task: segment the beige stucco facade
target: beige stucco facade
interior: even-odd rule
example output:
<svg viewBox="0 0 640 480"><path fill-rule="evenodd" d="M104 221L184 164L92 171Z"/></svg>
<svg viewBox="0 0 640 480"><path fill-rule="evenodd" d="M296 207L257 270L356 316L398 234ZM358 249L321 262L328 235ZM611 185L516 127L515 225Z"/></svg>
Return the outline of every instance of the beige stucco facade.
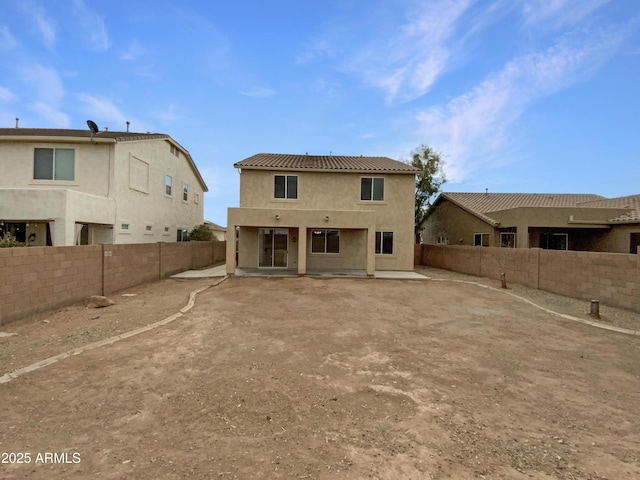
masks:
<svg viewBox="0 0 640 480"><path fill-rule="evenodd" d="M377 270L413 270L413 224L415 173L388 173L359 171L260 169L240 168L240 207L228 209L227 240L235 238L237 226L237 243L227 241L227 273L233 274L236 267L249 269L260 268L261 236L271 231L281 239L278 262L262 268L281 268L295 271L302 276L311 270L364 270L370 276ZM312 251L313 234L326 231L339 232L339 250L329 253ZM297 177L297 199L274 198L275 175L291 175ZM384 178L384 200L360 200L362 177ZM376 232L392 232L393 249L391 253L376 253Z"/></svg>
<svg viewBox="0 0 640 480"><path fill-rule="evenodd" d="M179 231L188 230L203 222L203 196L206 186L187 152L167 135L138 135L123 133L119 139L115 133L97 134L94 138L74 135L72 130L67 136L59 135L35 134L28 129L17 129L13 132L0 131L0 167L3 173L0 177L0 220L5 224L25 224L27 231L25 236L36 234L30 245L75 245L82 235L83 243L141 243L176 241ZM35 148L73 150L73 180L34 179ZM166 176L172 177L171 194L166 193ZM183 199L183 185L187 186L187 199Z"/></svg>

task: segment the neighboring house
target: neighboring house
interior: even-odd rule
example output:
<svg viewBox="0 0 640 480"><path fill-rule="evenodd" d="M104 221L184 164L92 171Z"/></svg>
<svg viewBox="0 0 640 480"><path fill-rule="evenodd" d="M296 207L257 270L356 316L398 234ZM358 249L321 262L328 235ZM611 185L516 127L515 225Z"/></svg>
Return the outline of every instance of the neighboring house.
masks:
<svg viewBox="0 0 640 480"><path fill-rule="evenodd" d="M636 253L640 242L640 195L629 196L610 199L601 196L588 194L531 194L509 193L441 193L430 209L423 224L422 243L528 248L537 248L567 250L600 251L619 253Z"/></svg>
<svg viewBox="0 0 640 480"><path fill-rule="evenodd" d="M56 245L169 242L184 240L188 230L203 222L203 195L207 188L190 154L168 135L144 133L57 129L1 128L0 136L0 235L10 231L18 240L33 245Z"/></svg>
<svg viewBox="0 0 640 480"><path fill-rule="evenodd" d="M373 277L375 270L413 270L415 176L419 171L407 164L384 157L324 156L273 154L257 154L233 165L240 170L240 207L228 209L227 240L232 239L237 233L237 253L235 241L227 241L227 272L232 275L236 268L288 269L302 275L312 270L361 270Z"/></svg>
<svg viewBox="0 0 640 480"><path fill-rule="evenodd" d="M204 223L209 229L212 233L213 237L211 238L214 240L221 241L225 241L226 237L226 228L209 221L205 220Z"/></svg>

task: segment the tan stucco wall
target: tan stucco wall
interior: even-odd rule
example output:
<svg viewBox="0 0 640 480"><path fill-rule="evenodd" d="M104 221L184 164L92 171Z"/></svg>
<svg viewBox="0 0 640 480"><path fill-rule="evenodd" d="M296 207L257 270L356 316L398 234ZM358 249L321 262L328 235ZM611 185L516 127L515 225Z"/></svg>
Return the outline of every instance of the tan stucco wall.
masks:
<svg viewBox="0 0 640 480"><path fill-rule="evenodd" d="M635 233L640 234L640 224L630 225L625 225L624 224L614 226L604 235L599 236L594 243L594 250L606 252L619 253L639 253L630 251L630 237L631 233Z"/></svg>
<svg viewBox="0 0 640 480"><path fill-rule="evenodd" d="M170 143L164 139L122 142L118 143L101 138L92 144L88 139L74 142L70 139L59 141L37 139L33 141L9 140L0 142L0 199L0 219L31 220L55 219L55 245L72 245L74 223L104 224L113 225L113 229L95 225L90 226L90 240L97 243L134 243L175 242L177 228L191 229L203 222L204 190L183 152L177 158L170 150ZM33 180L33 161L35 148L75 148L75 180L69 181ZM165 174L173 177L173 191L171 196L165 195ZM182 182L189 185L189 195L187 203L182 200ZM127 233L119 228L123 222L131 226ZM146 231L147 224L152 226L151 233ZM169 234L164 233L164 226L169 227Z"/></svg>
<svg viewBox="0 0 640 480"><path fill-rule="evenodd" d="M110 159L110 144L73 143L65 142L60 143L50 141L33 143L16 141L8 142L2 141L0 145L0 169L3 173L0 177L0 188L56 188L80 191L101 196L107 196ZM75 149L75 181L33 180L34 148L66 148Z"/></svg>
<svg viewBox="0 0 640 480"><path fill-rule="evenodd" d="M437 244L439 236L447 237L450 245L474 245L474 233L490 233L490 246L496 246L496 241L494 228L477 217L469 213L452 203L447 201L442 201L428 218L423 225L422 234L422 242L428 244Z"/></svg>
<svg viewBox="0 0 640 480"><path fill-rule="evenodd" d="M114 200L103 197L65 189L48 188L14 189L0 189L0 218L7 220L44 222L50 220L54 220L54 245L58 246L73 245L75 237L75 223L111 224L116 208ZM40 233L37 238L42 239L44 230L37 232L30 230L26 233ZM103 242L112 244L112 240Z"/></svg>
<svg viewBox="0 0 640 480"><path fill-rule="evenodd" d="M370 244L370 239L363 240L365 233L347 232L342 233L342 229L371 229L371 245L375 246L375 231L392 231L394 235L394 255L375 255L374 264L376 270L413 270L414 174L384 174L340 172L276 171L243 169L240 176L240 210L258 209L262 212L255 216L243 217L242 221L247 223L233 223L236 214L234 209L230 209L228 224L232 229L234 225L274 227L286 225L299 228L336 228L341 230L341 245L349 245L342 258L342 265L362 265L366 256L366 245ZM360 201L360 177L381 177L385 179L384 202ZM274 178L275 174L298 175L298 199L273 199ZM332 268L340 262L327 255L322 257L309 256L310 268ZM364 212L369 212L373 219L371 224L361 222ZM295 212L296 221L285 220L291 212ZM356 245L362 245L362 250L349 250ZM281 218L276 222L275 215ZM318 212L311 215L310 211Z"/></svg>
<svg viewBox="0 0 640 480"><path fill-rule="evenodd" d="M179 227L190 230L195 226L204 223L203 206L204 199L203 190L183 153L177 158L170 151L170 143L164 139L154 141L131 141L119 143L115 147L115 172L113 197L119 205L135 205L136 208L118 208L114 224L116 243L142 243L162 241L172 242L176 241L176 232ZM137 170L131 167L132 162L140 162L148 164L148 177L147 188L138 189L145 182L130 175ZM165 195L165 175L172 176L172 196ZM183 201L182 194L183 181L189 188L187 202ZM122 223L128 223L130 227L127 233L120 228ZM153 234L146 233L146 225L151 225ZM169 235L164 234L164 226L170 227ZM196 193L199 200L195 203Z"/></svg>

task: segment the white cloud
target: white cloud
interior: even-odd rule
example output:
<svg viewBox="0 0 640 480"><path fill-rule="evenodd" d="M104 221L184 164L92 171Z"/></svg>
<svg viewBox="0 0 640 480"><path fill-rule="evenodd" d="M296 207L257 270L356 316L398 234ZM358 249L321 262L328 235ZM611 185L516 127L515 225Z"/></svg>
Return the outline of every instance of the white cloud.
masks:
<svg viewBox="0 0 640 480"><path fill-rule="evenodd" d="M506 148L508 130L531 104L541 98L559 91L588 77L611 56L624 37L622 33L602 33L588 38L564 37L547 50L519 57L509 62L498 72L488 77L469 92L451 100L443 106L436 106L417 114L422 138L430 138L429 143L447 154L447 174L451 181L461 181L472 176L479 168L495 162L501 150Z"/></svg>
<svg viewBox="0 0 640 480"><path fill-rule="evenodd" d="M127 49L120 54L120 58L127 61L134 61L138 60L147 53L147 49L140 44L137 40L133 40L130 44Z"/></svg>
<svg viewBox="0 0 640 480"><path fill-rule="evenodd" d="M73 0L73 7L71 11L73 22L72 30L81 37L84 46L89 49L95 51L105 51L109 49L110 45L110 41L106 26L103 18L85 4L84 0Z"/></svg>
<svg viewBox="0 0 640 480"><path fill-rule="evenodd" d="M132 117L128 117L112 102L108 99L87 94L77 94L76 97L81 103L81 109L88 117L96 122L101 129L108 128L113 131L125 131L127 121L131 122L130 131L143 132L152 131L149 125Z"/></svg>
<svg viewBox="0 0 640 480"><path fill-rule="evenodd" d="M8 89L1 86L0 87L0 101L5 102L10 102L16 99L16 96Z"/></svg>
<svg viewBox="0 0 640 480"><path fill-rule="evenodd" d="M262 98L271 97L275 95L276 91L270 88L262 87L256 87L249 90L238 92L242 95L252 97Z"/></svg>
<svg viewBox="0 0 640 480"><path fill-rule="evenodd" d="M18 45L17 41L10 31L6 26L0 26L0 50L11 49Z"/></svg>
<svg viewBox="0 0 640 480"><path fill-rule="evenodd" d="M406 2L404 9L390 6L382 2L372 7L367 18L358 17L346 23L334 23L324 35L312 41L298 57L298 63L306 63L324 58L328 58L342 69L360 76L364 83L382 91L388 102L406 102L424 95L447 69L455 46L455 37L459 32L461 18L477 0L434 0L427 2Z"/></svg>
<svg viewBox="0 0 640 480"><path fill-rule="evenodd" d="M83 106L84 112L88 114L99 123L105 123L109 122L118 125L125 126L127 119L120 109L109 100L105 98L101 98L86 94L77 94L76 96ZM113 128L115 130L119 130L123 127Z"/></svg>
<svg viewBox="0 0 640 480"><path fill-rule="evenodd" d="M38 101L29 105L29 109L39 116L43 120L39 124L44 123L45 126L49 126L57 128L68 128L71 124L69 117L54 106L53 105Z"/></svg>
<svg viewBox="0 0 640 480"><path fill-rule="evenodd" d="M32 65L21 69L21 76L24 82L30 86L29 91L30 96L35 97L44 101L49 104L57 104L62 101L65 94L64 88L58 72L54 69L45 67L41 65Z"/></svg>
<svg viewBox="0 0 640 480"><path fill-rule="evenodd" d="M54 23L47 15L42 5L32 1L24 1L20 3L20 7L26 14L30 16L34 23L38 33L41 37L44 44L47 48L51 48L54 46L56 39L56 28Z"/></svg>
<svg viewBox="0 0 640 480"><path fill-rule="evenodd" d="M543 23L547 26L552 26L557 28L564 25L575 25L586 17L594 12L612 0L582 0L578 2L574 0L530 0L522 6L522 13L527 24L539 24Z"/></svg>

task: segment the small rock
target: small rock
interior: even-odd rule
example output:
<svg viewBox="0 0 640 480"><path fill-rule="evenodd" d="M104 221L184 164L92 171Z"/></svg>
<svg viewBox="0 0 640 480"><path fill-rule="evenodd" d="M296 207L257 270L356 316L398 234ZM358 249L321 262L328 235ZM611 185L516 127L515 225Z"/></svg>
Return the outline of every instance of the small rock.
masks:
<svg viewBox="0 0 640 480"><path fill-rule="evenodd" d="M110 306L115 304L112 300L104 296L94 295L89 298L87 305L88 308L101 308Z"/></svg>

